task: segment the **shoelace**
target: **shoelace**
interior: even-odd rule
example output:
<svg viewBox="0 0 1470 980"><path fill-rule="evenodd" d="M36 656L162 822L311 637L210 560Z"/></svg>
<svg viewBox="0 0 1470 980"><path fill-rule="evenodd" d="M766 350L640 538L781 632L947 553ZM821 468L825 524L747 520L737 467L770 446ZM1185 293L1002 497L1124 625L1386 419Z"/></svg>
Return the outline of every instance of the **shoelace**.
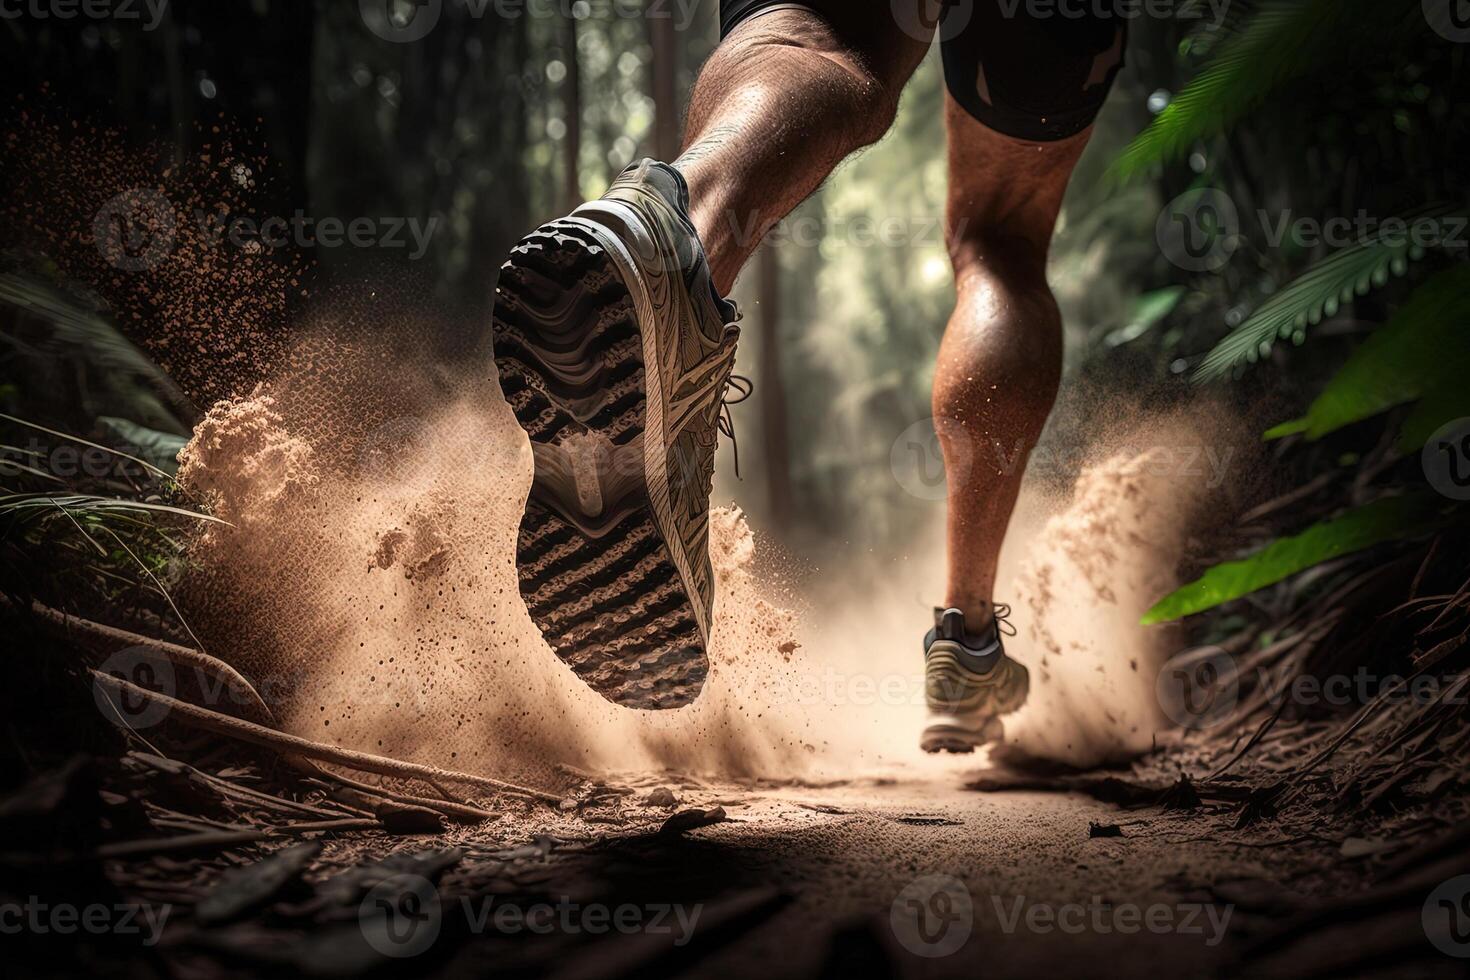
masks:
<svg viewBox="0 0 1470 980"><path fill-rule="evenodd" d="M717 421L718 431L729 440L733 454L735 478L740 479L739 455L731 407L747 400L753 394L753 382L745 376L731 374L726 383L726 396L722 397L720 413ZM734 389L738 397L728 397L729 389Z"/></svg>
<svg viewBox="0 0 1470 980"><path fill-rule="evenodd" d="M1017 630L1009 621L1012 611L1011 605L1004 603L995 603L992 607L994 620L998 634L1009 636L1017 636Z"/></svg>

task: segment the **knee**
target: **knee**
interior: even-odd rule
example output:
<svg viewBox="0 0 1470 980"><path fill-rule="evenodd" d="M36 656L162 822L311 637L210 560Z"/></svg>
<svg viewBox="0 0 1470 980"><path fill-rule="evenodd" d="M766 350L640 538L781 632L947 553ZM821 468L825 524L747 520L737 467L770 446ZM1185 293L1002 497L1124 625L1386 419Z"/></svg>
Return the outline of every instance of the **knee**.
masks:
<svg viewBox="0 0 1470 980"><path fill-rule="evenodd" d="M869 146L881 140L893 126L896 120L902 87L889 84L879 76L865 72L859 79L859 91L856 101L856 136L862 146Z"/></svg>
<svg viewBox="0 0 1470 980"><path fill-rule="evenodd" d="M946 242L957 286L970 279L991 280L1000 288L1022 293L1038 288L1046 290L1046 275L1051 229L1033 229L1005 219L985 215L957 214L952 210L946 217Z"/></svg>

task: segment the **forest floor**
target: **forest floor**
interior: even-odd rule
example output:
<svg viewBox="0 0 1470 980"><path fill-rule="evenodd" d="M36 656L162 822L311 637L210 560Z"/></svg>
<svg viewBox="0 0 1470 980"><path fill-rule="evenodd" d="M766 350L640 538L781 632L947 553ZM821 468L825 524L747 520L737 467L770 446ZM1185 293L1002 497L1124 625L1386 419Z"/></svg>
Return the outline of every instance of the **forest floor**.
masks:
<svg viewBox="0 0 1470 980"><path fill-rule="evenodd" d="M1162 592L1146 572L1179 560L1186 522L1130 506L1098 510L1079 492L1047 534L1024 537L1036 557L1150 550L1128 576L1103 568L1110 607L1048 616L1067 664L1049 672L1039 659L1030 707L1045 724L1032 727L1054 743L1097 731L1137 733L1124 771L987 770L988 759L858 763L818 708L858 715L868 744L910 746L913 729L851 697L805 704L800 680L907 677L918 596L937 594L902 565L881 571L914 595L900 631L886 635L880 589L837 583L864 605L860 643L849 623L811 622L799 643L752 573L726 574L723 604L734 613L703 715L654 723L602 703L544 653L518 598L511 549L529 481L529 454L497 435L515 424L475 409L388 487L351 480L327 495L322 512L278 493L219 565L232 575L196 589L220 644L198 644L172 604L137 586L132 551L112 558L115 569L71 541L75 517L38 490L32 510L51 521L14 553L34 556L25 590L67 612L5 604L13 677L3 695L4 744L19 765L40 776L0 800L0 949L55 976L1460 976L1470 954L1470 680L1461 672L1423 704L1378 696L1332 716L1279 700L1274 683L1339 675L1371 654L1395 670L1446 672L1470 635L1470 591L1454 539L1385 561L1368 555L1316 593L1283 585L1262 597L1252 616L1210 625L1210 640L1240 660L1229 723L1149 748L1153 669L1178 648L1136 644L1139 615ZM437 711L375 712L389 687L360 703L328 685L313 711L282 725L231 661L204 652L255 653L274 630L307 653L264 678L331 682L416 653L439 672L403 675L410 691L432 690ZM486 567L446 581L387 573L376 559L383 534L401 526L436 529L420 483L455 491L442 537ZM784 739L846 767L821 779L738 780L687 771L766 772L743 758ZM1087 482L1105 501L1162 501L1171 515L1182 498L1150 491L1150 467L1103 465ZM469 747L539 755L539 790L496 780L524 777L493 759L455 759ZM149 693L121 681L166 665L200 689L127 703ZM641 770L593 773L553 766L625 744ZM755 560L736 514L715 529L727 573ZM481 623L497 660L449 655L467 623ZM1093 566L1048 591L1091 599ZM113 727L161 704L168 723ZM111 598L120 579L143 600L135 610ZM1295 492L1251 513L1307 506ZM520 473L520 482L464 479L466 473ZM363 624L344 630L340 609L365 609Z"/></svg>
<svg viewBox="0 0 1470 980"><path fill-rule="evenodd" d="M147 840L111 849L97 867L137 915L142 945L113 934L91 949L69 936L22 934L53 963L71 961L111 973L196 977L261 975L355 976L384 970L422 976L776 976L1021 977L1059 968L1088 975L1459 976L1470 942L1425 926L1457 879L1470 896L1463 798L1449 795L1367 824L1340 822L1319 799L1253 823L1240 818L1249 780L1196 794L1192 782L1163 776L1202 761L1197 750L1164 750L1129 772L1034 776L958 762L945 772L903 770L829 782L708 781L667 771L596 777L567 770L563 802L499 800L495 820L434 833L391 832L277 817L265 838L182 850ZM184 796L169 772L101 774L105 800L145 778L153 808ZM213 770L226 783L280 792L263 771L246 762ZM252 824L242 808L232 820L212 820L224 833ZM56 862L35 871L55 890ZM13 817L24 793L2 807ZM87 865L60 862L81 876Z"/></svg>

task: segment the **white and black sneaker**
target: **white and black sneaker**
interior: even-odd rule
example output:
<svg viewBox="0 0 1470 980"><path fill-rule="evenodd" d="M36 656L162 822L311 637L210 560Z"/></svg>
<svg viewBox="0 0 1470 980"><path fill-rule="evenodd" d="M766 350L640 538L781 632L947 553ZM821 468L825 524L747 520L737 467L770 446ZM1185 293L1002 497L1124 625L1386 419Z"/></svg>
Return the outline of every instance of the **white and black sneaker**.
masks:
<svg viewBox="0 0 1470 980"><path fill-rule="evenodd" d="M978 747L1000 740L1005 732L1000 717L1017 711L1024 703L1029 691L1029 674L1025 667L1006 655L1001 638L1010 607L997 604L995 614L987 629L977 636L967 633L963 611L935 608L935 625L925 637L925 687L928 721L920 742L924 752L971 753Z"/></svg>
<svg viewBox="0 0 1470 980"><path fill-rule="evenodd" d="M695 700L705 679L715 585L708 548L708 516L718 435L739 332L735 307L715 293L702 246L688 217L688 190L682 175L666 164L647 159L629 166L602 198L536 230L516 246L501 271L493 322L495 359L503 392L531 442L536 469L517 543L520 588L530 614L553 648L585 682L611 701L636 708L677 708Z"/></svg>

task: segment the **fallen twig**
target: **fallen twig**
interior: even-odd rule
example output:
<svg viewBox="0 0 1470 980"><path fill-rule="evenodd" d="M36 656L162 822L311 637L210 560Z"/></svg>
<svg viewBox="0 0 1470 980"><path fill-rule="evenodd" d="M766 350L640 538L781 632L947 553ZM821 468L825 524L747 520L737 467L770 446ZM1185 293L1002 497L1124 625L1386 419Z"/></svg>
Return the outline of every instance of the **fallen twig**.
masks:
<svg viewBox="0 0 1470 980"><path fill-rule="evenodd" d="M253 686L230 665L200 650L145 636L115 627L97 623L68 614L33 601L30 610L43 624L68 635L75 632L95 642L122 647L141 647L178 666L194 667L210 675L211 680L229 685L242 691L249 699L246 706L259 715L259 720L269 724L275 724L274 715Z"/></svg>
<svg viewBox="0 0 1470 980"><path fill-rule="evenodd" d="M246 707L252 708L262 721L275 724L274 714L252 685L230 665L201 651L88 620L33 602L31 611L44 624L67 633L80 633L94 642L146 648L174 664L195 667L208 673L213 681L234 685L249 698ZM335 781L355 791L399 803L431 809L462 822L478 822L494 818L497 814L454 800L444 788L429 781L446 800L427 798L357 781L338 773L327 773L307 760L285 753L286 761L306 773ZM189 767L191 774L207 781L217 789L231 795L246 795L265 806L284 806L318 815L328 815L326 811L245 788Z"/></svg>
<svg viewBox="0 0 1470 980"><path fill-rule="evenodd" d="M336 818L343 815L339 812L333 812L307 804L289 800L236 784L198 769L186 763L138 751L130 751L129 757L155 770L185 775L204 784L219 793L247 803L275 810L284 810L326 818Z"/></svg>
<svg viewBox="0 0 1470 980"><path fill-rule="evenodd" d="M92 668L91 673L96 682L116 693L162 705L171 711L170 717L194 727L287 754L295 754L363 772L387 776L427 781L438 780L475 785L556 805L560 803L560 796L490 777L451 771L436 767L412 763L316 742L194 705L142 687Z"/></svg>
<svg viewBox="0 0 1470 980"><path fill-rule="evenodd" d="M102 845L97 849L96 854L99 858L120 858L182 850L228 847L238 844L258 842L269 838L270 832L263 830L242 831L214 831L171 837L128 841Z"/></svg>
<svg viewBox="0 0 1470 980"><path fill-rule="evenodd" d="M499 814L467 804L414 795L363 782L333 771L319 770L326 779L337 782L351 791L392 801L397 803L429 809L463 822L475 823L497 818Z"/></svg>

